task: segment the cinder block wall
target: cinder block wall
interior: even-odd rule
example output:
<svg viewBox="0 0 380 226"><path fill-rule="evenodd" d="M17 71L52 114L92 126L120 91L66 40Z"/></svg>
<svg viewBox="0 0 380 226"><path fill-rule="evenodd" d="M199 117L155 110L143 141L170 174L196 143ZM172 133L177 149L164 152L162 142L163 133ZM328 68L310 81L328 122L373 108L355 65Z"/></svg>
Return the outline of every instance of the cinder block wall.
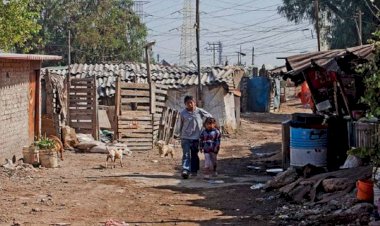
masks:
<svg viewBox="0 0 380 226"><path fill-rule="evenodd" d="M31 71L31 62L29 61L0 59L0 163L3 163L4 158L11 158L15 153L17 157L20 157L22 153L22 147L29 144L28 120L29 96L28 94L29 90L29 74Z"/></svg>

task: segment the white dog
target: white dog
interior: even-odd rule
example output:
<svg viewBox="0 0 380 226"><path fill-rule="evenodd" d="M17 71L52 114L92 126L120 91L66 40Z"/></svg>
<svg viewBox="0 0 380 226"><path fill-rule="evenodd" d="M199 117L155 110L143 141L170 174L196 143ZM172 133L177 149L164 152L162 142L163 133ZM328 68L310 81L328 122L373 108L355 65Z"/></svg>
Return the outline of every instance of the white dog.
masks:
<svg viewBox="0 0 380 226"><path fill-rule="evenodd" d="M132 152L127 148L115 147L111 149L108 147L106 147L106 149L108 152L106 160L106 167L107 169L107 164L109 159L111 159L111 162L113 162L113 168L115 168L115 164L117 158L118 160L119 158L121 167L123 167L123 163L122 162L123 158L123 154L125 154L125 153L130 156Z"/></svg>
<svg viewBox="0 0 380 226"><path fill-rule="evenodd" d="M165 144L165 142L166 141L160 140L156 142L156 146L158 147L158 152L159 150L160 157L164 157L169 155L170 154L173 159L174 155L174 148L170 145Z"/></svg>

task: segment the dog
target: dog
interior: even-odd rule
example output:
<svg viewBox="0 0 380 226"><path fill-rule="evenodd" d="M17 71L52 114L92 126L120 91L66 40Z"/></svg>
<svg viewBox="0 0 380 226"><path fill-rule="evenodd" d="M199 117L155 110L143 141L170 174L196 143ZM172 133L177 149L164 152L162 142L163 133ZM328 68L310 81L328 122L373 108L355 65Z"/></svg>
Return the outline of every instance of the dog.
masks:
<svg viewBox="0 0 380 226"><path fill-rule="evenodd" d="M122 164L124 149L122 148L113 148L111 149L108 147L106 148L108 152L106 160L106 167L107 169L107 164L109 159L111 159L111 162L113 162L113 168L117 167L115 165L116 158L117 159L119 159L121 167L123 167L123 162Z"/></svg>
<svg viewBox="0 0 380 226"><path fill-rule="evenodd" d="M174 155L174 148L172 146L165 144L165 141L161 140L160 140L156 142L156 146L158 147L159 154L162 158L169 155L170 154L173 159Z"/></svg>
<svg viewBox="0 0 380 226"><path fill-rule="evenodd" d="M54 148L56 152L60 154L60 158L63 162L64 158L63 160L63 152L64 150L62 141L56 136L52 135L48 136L48 138L54 142Z"/></svg>
<svg viewBox="0 0 380 226"><path fill-rule="evenodd" d="M76 130L68 126L64 126L63 128L62 126L63 141L64 145L64 149L70 150L74 150L74 149L79 143L79 141L75 131Z"/></svg>

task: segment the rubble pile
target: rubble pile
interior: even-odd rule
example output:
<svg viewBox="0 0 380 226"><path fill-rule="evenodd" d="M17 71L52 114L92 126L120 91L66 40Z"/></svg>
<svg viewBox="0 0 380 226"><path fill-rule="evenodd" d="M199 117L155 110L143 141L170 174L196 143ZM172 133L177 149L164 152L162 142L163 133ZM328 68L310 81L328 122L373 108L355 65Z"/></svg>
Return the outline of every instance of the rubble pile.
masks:
<svg viewBox="0 0 380 226"><path fill-rule="evenodd" d="M355 185L358 179L371 178L371 167L357 167L359 168L348 169L325 173L310 174L305 177L305 170L298 170L291 168L284 172L278 175L270 181L269 180L263 188L267 191L278 189L282 198L283 196L289 203L277 208L272 221L284 225L290 225L294 223L298 225L341 225L351 224L358 225L366 225L375 219L371 219L371 215L375 216L374 206L370 203L361 202L357 200Z"/></svg>
<svg viewBox="0 0 380 226"><path fill-rule="evenodd" d="M299 225L348 225L346 224L355 225L367 225L374 220L371 214L373 211L373 205L369 203L358 203L353 192L341 197L330 201L330 202L322 204L313 203L299 204L288 204L276 209L275 215L271 220L281 225L290 225L294 224Z"/></svg>

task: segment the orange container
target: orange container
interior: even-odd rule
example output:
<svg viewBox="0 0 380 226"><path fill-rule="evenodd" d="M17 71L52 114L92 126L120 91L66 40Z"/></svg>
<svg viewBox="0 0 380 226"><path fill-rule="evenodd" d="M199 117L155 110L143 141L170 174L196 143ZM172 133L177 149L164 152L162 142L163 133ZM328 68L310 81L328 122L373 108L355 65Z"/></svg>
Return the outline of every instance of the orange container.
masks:
<svg viewBox="0 0 380 226"><path fill-rule="evenodd" d="M371 202L372 201L374 196L373 187L373 181L369 180L358 180L356 184L357 190L357 199L359 200Z"/></svg>

